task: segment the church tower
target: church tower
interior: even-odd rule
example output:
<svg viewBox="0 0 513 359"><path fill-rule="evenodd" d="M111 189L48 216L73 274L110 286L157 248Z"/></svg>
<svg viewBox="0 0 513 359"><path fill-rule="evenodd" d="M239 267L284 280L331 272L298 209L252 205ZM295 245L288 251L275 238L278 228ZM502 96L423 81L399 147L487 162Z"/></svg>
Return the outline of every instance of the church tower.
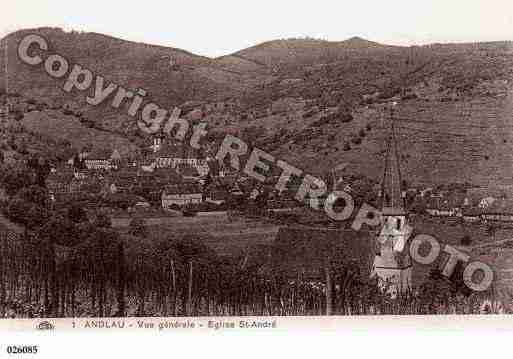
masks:
<svg viewBox="0 0 513 359"><path fill-rule="evenodd" d="M403 183L401 172L400 154L398 146L394 124L393 106L390 112L389 128L386 143L386 150L380 195L382 219L382 228L377 238L378 251L374 261L372 276L377 276L380 286L394 297L411 289L412 264L407 241L412 232L412 227L408 223L408 218L406 210Z"/></svg>
<svg viewBox="0 0 513 359"><path fill-rule="evenodd" d="M10 108L10 104L9 102L10 100L8 95L10 91L9 87L8 58L8 39L4 37L4 57L3 61L4 67L4 81L5 103L4 107L0 109L0 119L6 119L9 114L11 109Z"/></svg>

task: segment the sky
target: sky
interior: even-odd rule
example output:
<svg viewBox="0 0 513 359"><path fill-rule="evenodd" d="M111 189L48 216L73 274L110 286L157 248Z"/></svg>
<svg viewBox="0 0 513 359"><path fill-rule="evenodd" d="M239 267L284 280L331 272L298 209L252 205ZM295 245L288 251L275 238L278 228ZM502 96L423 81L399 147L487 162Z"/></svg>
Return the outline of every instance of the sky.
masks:
<svg viewBox="0 0 513 359"><path fill-rule="evenodd" d="M433 43L513 40L513 0L312 0L308 1L270 0L239 1L219 0L169 0L165 1L151 0L138 1L94 0L77 1L65 0L3 0L0 9L0 37L17 29L45 26L60 27L66 30L92 31L106 34L128 40L179 48L201 55L215 57L229 54L265 41L295 37L312 37L335 41L339 41L355 36L387 44L406 45Z"/></svg>

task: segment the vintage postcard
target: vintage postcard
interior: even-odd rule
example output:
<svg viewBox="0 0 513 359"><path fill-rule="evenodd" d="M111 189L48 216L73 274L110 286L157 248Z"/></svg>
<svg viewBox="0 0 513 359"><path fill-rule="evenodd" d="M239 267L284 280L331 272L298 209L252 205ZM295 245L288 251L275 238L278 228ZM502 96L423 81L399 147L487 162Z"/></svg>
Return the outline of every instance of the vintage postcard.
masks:
<svg viewBox="0 0 513 359"><path fill-rule="evenodd" d="M512 5L506 1L338 2L198 2L168 3L150 0L138 5L121 2L89 1L87 5L61 1L8 1L0 15L0 329L40 331L112 330L199 331L293 328L336 328L339 323L375 323L389 315L454 317L456 315L513 314L513 28ZM33 353L37 346L8 346L9 354Z"/></svg>

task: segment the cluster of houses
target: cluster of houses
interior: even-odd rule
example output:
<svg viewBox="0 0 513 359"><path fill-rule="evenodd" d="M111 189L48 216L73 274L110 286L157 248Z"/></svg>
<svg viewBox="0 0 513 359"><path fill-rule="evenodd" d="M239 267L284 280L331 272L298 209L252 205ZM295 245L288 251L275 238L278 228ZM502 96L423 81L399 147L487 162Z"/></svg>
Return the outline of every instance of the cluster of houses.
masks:
<svg viewBox="0 0 513 359"><path fill-rule="evenodd" d="M165 209L174 209L205 203L218 206L227 202L230 198L243 196L239 183L240 178L231 172L224 166L178 143L167 143L160 138L154 138L146 153L136 158L123 157L118 150L83 150L75 155L64 165L52 168L46 180L46 184L52 200L56 202L82 197L108 198L113 200L117 197L122 198L123 203L129 202L141 204L141 198L146 199L148 205L160 206Z"/></svg>
<svg viewBox="0 0 513 359"><path fill-rule="evenodd" d="M165 186L161 196L162 204L162 208L166 209L181 208L188 205L195 205L199 204L203 202L203 189L199 183L189 183L181 184L176 183Z"/></svg>
<svg viewBox="0 0 513 359"><path fill-rule="evenodd" d="M52 200L57 201L82 195L117 195L126 197L132 195L139 203L142 197L151 205L161 207L165 209L180 208L191 205L209 204L215 206L223 205L233 199L245 198L258 202L265 197L265 206L269 208L278 207L294 207L299 204L293 202L293 187L290 195L275 192L272 184L257 184L213 160L200 151L188 148L180 143L173 143L157 137L152 139L145 153L135 158L124 156L117 150L83 150L68 161L66 165L51 169L46 181ZM486 221L513 222L513 202L503 194L491 194L485 190L480 193L470 188L436 189L429 188L410 188L403 194L412 212L420 211L436 217L458 217L468 222ZM338 181L335 187L353 194L361 192L373 198L379 190L373 182L362 179ZM370 197L364 195L365 201Z"/></svg>
<svg viewBox="0 0 513 359"><path fill-rule="evenodd" d="M461 218L467 222L509 222L513 223L513 200L509 199L504 193L491 194L490 190L476 189L470 189L463 191L433 191L431 188L418 192L414 200L417 203L422 202L422 206L429 215L439 217L456 217Z"/></svg>
<svg viewBox="0 0 513 359"><path fill-rule="evenodd" d="M402 195L406 202L410 212L427 214L434 217L451 217L460 218L466 222L513 222L513 199L508 198L508 190L473 187L469 185L454 185L435 188L423 186L411 187L403 191ZM369 179L341 179L335 185L335 189L362 196L366 201L370 198L379 198L380 186Z"/></svg>

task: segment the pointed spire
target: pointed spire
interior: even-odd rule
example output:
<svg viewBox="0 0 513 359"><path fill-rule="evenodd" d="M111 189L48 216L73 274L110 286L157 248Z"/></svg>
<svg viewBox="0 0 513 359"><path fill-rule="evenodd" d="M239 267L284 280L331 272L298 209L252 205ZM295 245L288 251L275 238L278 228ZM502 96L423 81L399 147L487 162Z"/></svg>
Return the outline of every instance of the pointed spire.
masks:
<svg viewBox="0 0 513 359"><path fill-rule="evenodd" d="M8 70L8 50L9 52L8 45L8 39L6 36L5 40L4 51L5 51L4 56L5 56L4 60L5 74L5 93L8 94L9 92L9 84L8 79L9 81Z"/></svg>
<svg viewBox="0 0 513 359"><path fill-rule="evenodd" d="M382 211L384 215L405 215L405 209L404 200L402 196L402 182L400 158L400 154L398 146L394 124L394 109L392 106L390 115L388 137L387 135L386 152L381 189Z"/></svg>
<svg viewBox="0 0 513 359"><path fill-rule="evenodd" d="M5 107L2 112L2 116L4 116L10 113L9 97L8 96L9 92L9 88L8 57L8 50L9 52L8 45L8 37L5 37L4 40L4 77L5 85L4 83L5 97Z"/></svg>

